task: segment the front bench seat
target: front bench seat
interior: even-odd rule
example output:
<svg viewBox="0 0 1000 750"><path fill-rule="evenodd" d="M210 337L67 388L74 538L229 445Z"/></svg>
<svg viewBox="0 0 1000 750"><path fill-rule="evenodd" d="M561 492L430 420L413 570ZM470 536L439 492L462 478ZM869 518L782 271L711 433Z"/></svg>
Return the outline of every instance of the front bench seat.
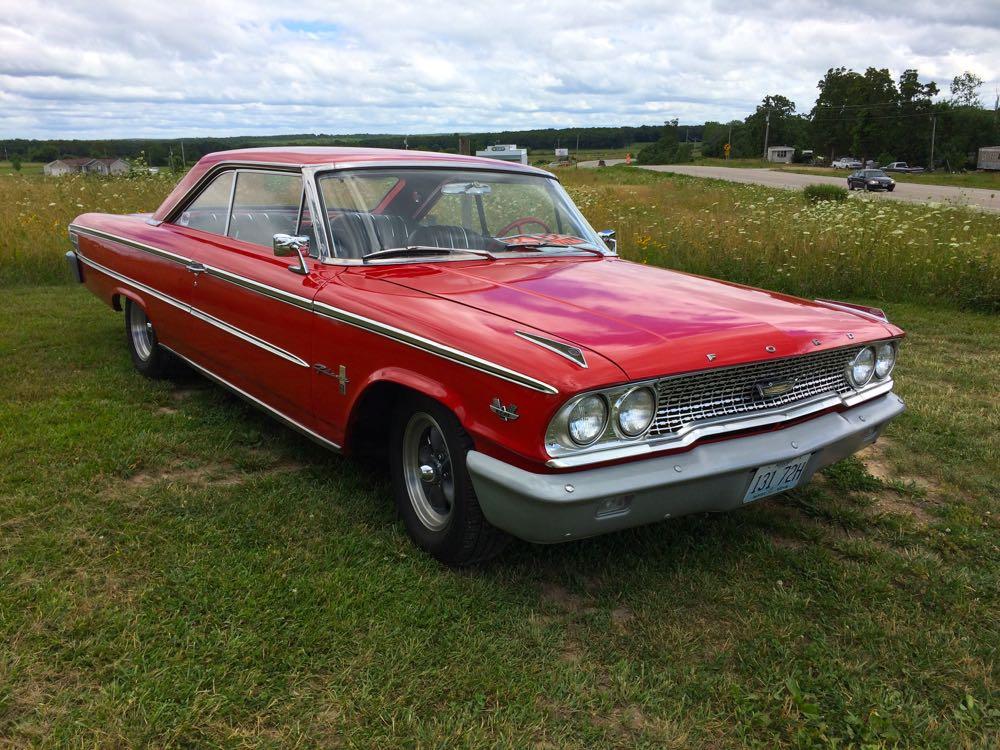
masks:
<svg viewBox="0 0 1000 750"><path fill-rule="evenodd" d="M404 217L394 214L374 214L363 212L345 212L331 218L331 233L336 254L340 257L357 259L367 253L382 249L402 247L407 245L410 234L410 225ZM374 234L377 245L373 247L372 234Z"/></svg>

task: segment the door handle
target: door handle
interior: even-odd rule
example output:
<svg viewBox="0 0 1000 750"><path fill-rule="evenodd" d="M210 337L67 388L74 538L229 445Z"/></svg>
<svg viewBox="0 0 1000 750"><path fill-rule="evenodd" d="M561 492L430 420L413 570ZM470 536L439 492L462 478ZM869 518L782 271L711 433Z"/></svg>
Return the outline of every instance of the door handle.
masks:
<svg viewBox="0 0 1000 750"><path fill-rule="evenodd" d="M196 274L204 273L207 269L203 264L197 262L193 262L186 265L186 269Z"/></svg>

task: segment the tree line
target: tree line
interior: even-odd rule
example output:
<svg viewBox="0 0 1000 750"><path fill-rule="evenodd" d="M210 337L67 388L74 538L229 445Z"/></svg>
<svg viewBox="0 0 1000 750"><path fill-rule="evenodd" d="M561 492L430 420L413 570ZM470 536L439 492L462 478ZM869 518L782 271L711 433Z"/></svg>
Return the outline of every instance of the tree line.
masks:
<svg viewBox="0 0 1000 750"><path fill-rule="evenodd" d="M632 126L543 129L467 134L451 133L416 135L384 134L360 134L348 135L304 134L207 138L160 139L62 140L39 140L17 139L2 142L9 158L17 157L25 161L47 162L66 157L122 157L135 160L141 153L149 165L181 167L182 159L188 166L205 154L223 150L281 145L306 146L356 146L387 148L405 148L445 152L459 152L459 138L468 138L473 152L498 143L515 143L530 150L553 152L556 147L567 147L571 149L610 149L627 148L635 143L646 143L658 140L664 134L661 126Z"/></svg>
<svg viewBox="0 0 1000 750"><path fill-rule="evenodd" d="M731 142L731 158L760 158L764 155L765 133L768 145L789 145L798 151L811 150L828 162L845 154L883 164L897 160L955 170L975 168L978 148L1000 144L1000 97L988 108L981 98L982 79L969 71L951 79L948 97L935 99L940 92L935 81L922 81L916 69L907 69L895 80L887 69L868 68L863 74L840 66L829 70L818 83L819 95L809 113L796 112L796 103L779 94L765 96L754 112L741 121L705 123L701 154L710 157L724 157L724 143Z"/></svg>
<svg viewBox="0 0 1000 750"><path fill-rule="evenodd" d="M382 134L307 134L171 139L44 140L17 139L3 142L6 159L43 162L65 157L107 157L142 158L151 165L179 168L192 164L202 156L215 151L277 145L360 146L458 152L460 138L468 138L473 152L495 143L515 143L532 151L550 153L558 146L574 149L620 149L639 143L652 144L640 151L640 161L659 163L694 159L692 143L700 142L702 157L723 157L725 143L731 143L731 158L762 158L766 144L791 146L798 156L808 150L828 161L846 155L882 163L899 160L951 169L975 168L977 148L1000 144L1000 97L988 108L981 98L982 81L970 72L954 77L949 88L950 96L942 98L936 82L922 80L916 69L907 69L895 80L886 68L868 67L863 74L840 66L829 69L817 85L819 94L809 112L798 112L795 102L780 94L768 94L745 119L681 126L675 118L661 125L514 130L469 134L449 133L416 135Z"/></svg>

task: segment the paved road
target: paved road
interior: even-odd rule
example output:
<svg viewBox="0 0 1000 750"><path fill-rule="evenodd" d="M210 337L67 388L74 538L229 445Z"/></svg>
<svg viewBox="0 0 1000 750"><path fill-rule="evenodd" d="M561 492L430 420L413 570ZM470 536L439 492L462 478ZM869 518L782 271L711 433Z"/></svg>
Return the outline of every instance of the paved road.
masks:
<svg viewBox="0 0 1000 750"><path fill-rule="evenodd" d="M669 172L788 189L799 189L810 184L831 184L845 186L847 172L840 178L764 169L684 165L653 165L640 167L654 171ZM950 202L974 206L993 211L1000 211L1000 191L986 189L931 185L897 182L896 189L891 193L871 193L874 197L922 203L931 202ZM580 162L581 167L597 167L597 161ZM623 163L623 160L611 159L605 161L608 166Z"/></svg>

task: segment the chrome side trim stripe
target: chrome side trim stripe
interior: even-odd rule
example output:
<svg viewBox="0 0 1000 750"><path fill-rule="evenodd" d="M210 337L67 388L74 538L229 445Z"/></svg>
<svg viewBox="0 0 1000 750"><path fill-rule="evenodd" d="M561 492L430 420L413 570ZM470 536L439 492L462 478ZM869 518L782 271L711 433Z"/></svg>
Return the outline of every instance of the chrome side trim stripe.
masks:
<svg viewBox="0 0 1000 750"><path fill-rule="evenodd" d="M524 374L460 350L442 344L396 327L339 309L322 302L313 302L313 309L322 316L357 327L402 343L510 382L547 394L558 394L558 388Z"/></svg>
<svg viewBox="0 0 1000 750"><path fill-rule="evenodd" d="M554 396L560 392L554 386L496 363L396 327L279 289L225 270L206 265L205 273L259 294L377 334L515 384ZM120 243L186 264L191 263L191 259L101 231L70 225L70 231L88 234ZM100 266L98 269L125 283L135 286L158 298L194 313L193 309L147 286ZM215 318L205 322L224 324L230 332L239 331L252 343L260 345L273 353L280 351L297 364L309 365L297 357ZM83 261L94 264L80 255Z"/></svg>
<svg viewBox="0 0 1000 750"><path fill-rule="evenodd" d="M77 256L81 262L121 282L139 289L153 297L161 301L171 305L186 312L190 312L190 306L170 296L156 290L148 286L116 272L88 258L77 250Z"/></svg>
<svg viewBox="0 0 1000 750"><path fill-rule="evenodd" d="M208 369L172 349L161 344L164 348L210 379L221 385L269 414L287 426L303 434L323 446L335 451L341 451L341 446L331 441L293 419Z"/></svg>
<svg viewBox="0 0 1000 750"><path fill-rule="evenodd" d="M224 321L148 286L111 270L100 264L93 261L78 253L79 259L85 264L121 282L139 289L155 298L190 314L226 332L258 347L274 355L282 358L304 368L309 368L309 363L291 353Z"/></svg>
<svg viewBox="0 0 1000 750"><path fill-rule="evenodd" d="M69 224L69 231L72 237L73 233L89 235L100 239L104 239L122 244L151 254L161 258L182 264L190 263L192 259L153 246L99 230L79 226L74 224Z"/></svg>
<svg viewBox="0 0 1000 750"><path fill-rule="evenodd" d="M306 310L312 310L312 302L309 298L300 296L253 280L243 276L210 266L205 266L207 274L246 289Z"/></svg>
<svg viewBox="0 0 1000 750"><path fill-rule="evenodd" d="M194 316L232 335L256 346L274 355L287 360L303 368L309 368L309 363L293 354L217 318L194 307L190 307L189 312Z"/></svg>

